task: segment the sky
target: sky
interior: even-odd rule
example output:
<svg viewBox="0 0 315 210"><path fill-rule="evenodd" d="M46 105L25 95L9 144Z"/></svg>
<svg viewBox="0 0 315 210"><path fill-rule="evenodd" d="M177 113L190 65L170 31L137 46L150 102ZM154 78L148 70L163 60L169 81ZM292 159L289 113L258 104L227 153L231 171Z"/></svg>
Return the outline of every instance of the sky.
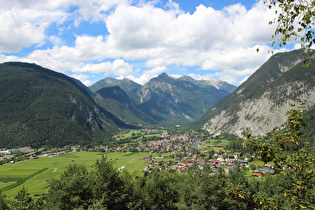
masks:
<svg viewBox="0 0 315 210"><path fill-rule="evenodd" d="M279 49L272 49L271 44L275 26L267 24L275 18L274 11L270 10L262 1L254 0L109 0L0 0L0 63L11 61L18 61L34 63L39 65L75 78L89 86L102 79L109 77L120 79L127 78L140 84L144 84L154 77L164 72L171 76L178 77L184 75L189 75L195 79L214 80L221 80L237 86L243 82L271 57L270 49L276 52L294 49L294 45ZM255 52L258 47L260 52Z"/></svg>

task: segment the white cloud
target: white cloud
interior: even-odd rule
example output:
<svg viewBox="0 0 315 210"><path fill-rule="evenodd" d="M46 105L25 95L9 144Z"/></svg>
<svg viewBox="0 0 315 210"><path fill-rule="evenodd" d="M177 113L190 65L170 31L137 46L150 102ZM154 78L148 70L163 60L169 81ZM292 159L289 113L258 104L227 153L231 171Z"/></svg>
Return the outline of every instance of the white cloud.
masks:
<svg viewBox="0 0 315 210"><path fill-rule="evenodd" d="M113 75L125 77L131 74L133 74L133 66L127 63L123 60L122 59L118 59L112 62L104 62L97 64L87 64L80 68L75 69L72 71L77 72L82 72L99 73L103 73L106 75L113 74Z"/></svg>
<svg viewBox="0 0 315 210"><path fill-rule="evenodd" d="M132 75L126 77L136 82L137 83L142 85L146 83L151 79L158 76L160 73L165 72L168 70L165 66L161 66L148 70L144 71L140 77L136 77Z"/></svg>
<svg viewBox="0 0 315 210"><path fill-rule="evenodd" d="M119 4L127 4L128 0L93 0L89 1L81 0L56 0L52 1L18 0L11 0L9 1L2 1L0 9L0 23L1 27L0 40L0 52L19 52L24 47L28 47L34 44L42 43L46 37L45 35L45 31L51 24L55 23L58 25L62 24L67 20L73 20L74 26L78 27L81 21L81 20L90 21L97 21L104 20L105 16L104 12L105 12L113 8ZM77 10L71 13L68 9L77 7Z"/></svg>
<svg viewBox="0 0 315 210"><path fill-rule="evenodd" d="M189 76L196 80L212 80L214 79L214 75L212 74L207 74L203 75L191 73L187 75Z"/></svg>
<svg viewBox="0 0 315 210"><path fill-rule="evenodd" d="M89 80L87 79L91 76L84 74L74 74L70 76L81 81L84 85L88 86L92 85L92 82Z"/></svg>
<svg viewBox="0 0 315 210"><path fill-rule="evenodd" d="M224 51L219 50L217 51L211 51L205 54L204 55L204 61L202 64L202 69L207 70L216 70L231 69L240 70L245 69L251 66L255 67L260 65L270 57L270 54L268 53L269 47L262 45L260 46L256 45L248 48L241 47L229 48ZM258 48L261 50L258 54L256 50Z"/></svg>
<svg viewBox="0 0 315 210"><path fill-rule="evenodd" d="M7 56L5 55L0 53L0 62L7 62L19 60L19 57L15 56Z"/></svg>
<svg viewBox="0 0 315 210"><path fill-rule="evenodd" d="M151 48L160 47L165 37L166 30L168 26L168 22L172 19L174 14L166 11L159 8L156 8L151 5L145 5L142 7L129 6L125 5L121 5L116 8L114 13L108 16L106 20L106 24L107 28L110 33L109 38L115 45L117 47L122 50L129 50L144 49Z"/></svg>
<svg viewBox="0 0 315 210"><path fill-rule="evenodd" d="M42 26L35 26L28 22L26 22L14 11L4 11L0 9L0 23L1 27L0 40L0 52L16 52L20 51L22 47L27 47L35 43L41 42L45 38L44 29L46 29Z"/></svg>
<svg viewBox="0 0 315 210"><path fill-rule="evenodd" d="M55 46L47 49L38 49L18 60L30 61L59 72L71 71L75 73L81 73L85 72L111 74L130 78L142 84L158 74L167 70L166 66L171 65L180 66L194 66L198 69L204 71L201 77L212 78L213 70L222 71L214 75L220 79L238 84L240 79L249 75L270 57L267 44L270 40L275 27L267 24L274 16L273 11L268 9L262 1L257 2L252 8L248 10L240 4L231 5L222 10L218 10L201 5L197 7L194 13L186 13L180 9L180 5L170 0L164 9L155 7L154 2L146 3L142 1L136 6L132 6L128 0L70 0L36 1L13 0L5 2L0 10L0 23L2 27L2 33L0 33L0 52L18 52L24 47L49 41ZM109 33L94 35L75 35L74 45L66 46L64 41L57 34L53 35L47 34L46 30L53 22L59 29L60 35L66 30L72 30L63 23L70 20L74 27L81 27L83 23L98 21L104 25ZM139 68L125 61L136 61L142 64L141 69L150 67L150 70L143 71L141 76L134 76L141 74ZM1 55L0 60L8 60L14 58ZM256 53L257 46L261 49L260 53ZM114 62L106 62L111 58ZM194 77L199 77L196 73Z"/></svg>
<svg viewBox="0 0 315 210"><path fill-rule="evenodd" d="M51 36L50 35L49 40L54 46L61 46L65 43L64 42L60 37L55 36Z"/></svg>
<svg viewBox="0 0 315 210"><path fill-rule="evenodd" d="M240 70L228 69L221 72L215 73L215 76L220 80L225 81L231 84L241 84L242 81L243 83L243 77L247 77L247 78L258 69L254 68L247 68L249 69Z"/></svg>
<svg viewBox="0 0 315 210"><path fill-rule="evenodd" d="M221 67L226 65L227 59L230 66L233 61L242 65L238 67L242 69L246 61L248 66L255 61L257 66L257 58L253 61L248 57L239 51L234 53L233 57L226 54L233 52L235 49L252 50L252 44L266 43L271 42L272 31L275 30L273 26L268 25L268 21L273 18L272 13L262 2L258 2L252 9L248 10L243 6L239 4L227 7L222 11L217 11L212 8L200 5L193 14L185 13L179 14L172 10L166 11L148 4L142 7L126 6L118 6L114 13L109 16L106 20L106 24L110 34L106 41L109 47L115 47L115 52L127 59L146 59L146 66L151 67L174 64L176 65L195 66L201 66L206 70L213 67L217 68L219 63L216 59L219 53L224 54L225 59L220 59Z"/></svg>

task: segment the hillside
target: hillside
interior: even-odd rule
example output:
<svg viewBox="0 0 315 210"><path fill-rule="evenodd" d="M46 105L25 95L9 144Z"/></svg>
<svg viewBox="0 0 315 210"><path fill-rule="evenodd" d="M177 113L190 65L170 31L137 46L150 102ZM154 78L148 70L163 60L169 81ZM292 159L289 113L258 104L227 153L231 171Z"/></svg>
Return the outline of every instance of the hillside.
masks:
<svg viewBox="0 0 315 210"><path fill-rule="evenodd" d="M0 97L0 147L12 147L29 145L33 147L39 147L43 145L60 146L71 144L83 144L102 139L113 134L126 125L120 121L110 113L97 105L86 90L76 81L71 78L64 75L41 67L33 64L14 62L0 64L0 88L1 92Z"/></svg>
<svg viewBox="0 0 315 210"><path fill-rule="evenodd" d="M126 78L125 78L121 80L109 77L103 79L88 87L94 93L99 90L106 87L111 87L118 86L128 94L131 91L139 89L141 86L141 85L134 82L133 81Z"/></svg>
<svg viewBox="0 0 315 210"><path fill-rule="evenodd" d="M99 90L94 93L93 97L96 103L116 116L121 120L135 125L143 125L156 124L157 122L147 115L138 109L134 102L130 99L128 95L118 86L112 87L106 87Z"/></svg>
<svg viewBox="0 0 315 210"><path fill-rule="evenodd" d="M310 108L314 106L315 102L315 65L311 68L302 68L303 63L300 55L302 51L298 50L290 52L275 54L264 64L245 82L236 89L232 94L221 100L198 121L195 126L207 130L214 135L218 135L222 133L228 133L242 136L245 128L250 128L254 135L262 135L276 127L280 126L286 121L286 117L285 113L291 108L290 104L300 104L306 101L306 107Z"/></svg>

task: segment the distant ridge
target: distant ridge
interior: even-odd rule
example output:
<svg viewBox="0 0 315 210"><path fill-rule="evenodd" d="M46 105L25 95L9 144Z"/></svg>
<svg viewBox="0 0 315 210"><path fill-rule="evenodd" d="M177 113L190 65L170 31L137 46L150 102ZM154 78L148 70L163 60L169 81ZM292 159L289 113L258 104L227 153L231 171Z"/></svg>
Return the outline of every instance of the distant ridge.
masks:
<svg viewBox="0 0 315 210"><path fill-rule="evenodd" d="M109 87L118 86L127 93L128 93L141 87L141 85L134 82L133 81L126 78L125 78L121 80L109 77L105 78L106 79L101 80L90 86L89 87L90 90L94 93L99 90L105 87Z"/></svg>
<svg viewBox="0 0 315 210"><path fill-rule="evenodd" d="M130 80L119 80L111 78L106 78L89 87L92 91L107 87L119 86L128 96L134 106L128 106L134 110L129 110L129 117L119 112L117 108L114 112L114 105L105 104L103 99L102 106L110 110L122 119L131 119L130 113L142 119L134 120L133 118L132 123L137 122L141 124L149 123L150 124L168 125L185 124L199 119L213 104L233 91L236 87L225 82L217 81L195 80L187 75L177 79L170 77L166 73L162 73L157 77L152 79L142 86L133 82ZM115 101L121 105L125 103L124 100L120 101L117 97ZM101 103L100 97L98 97L97 103Z"/></svg>

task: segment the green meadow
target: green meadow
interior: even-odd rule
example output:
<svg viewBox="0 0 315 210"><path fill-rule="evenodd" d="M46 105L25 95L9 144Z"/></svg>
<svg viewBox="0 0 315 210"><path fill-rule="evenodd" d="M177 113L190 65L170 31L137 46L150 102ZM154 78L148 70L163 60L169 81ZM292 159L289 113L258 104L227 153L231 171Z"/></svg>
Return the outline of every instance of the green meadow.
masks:
<svg viewBox="0 0 315 210"><path fill-rule="evenodd" d="M118 141L126 139L130 138L129 139L133 138L133 134L135 136L139 136L138 138L134 138L133 141L137 141L142 139L143 135L144 136L148 138L153 137L153 136L160 137L160 133L162 133L162 132L151 134L144 134L140 131L136 131L132 130L132 131L127 132L116 137L116 141Z"/></svg>
<svg viewBox="0 0 315 210"><path fill-rule="evenodd" d="M125 168L132 176L143 175L143 169L148 165L143 161L143 156L149 156L149 153L114 153L86 152L75 152L52 157L41 157L37 159L23 161L12 164L0 165L0 188L3 194L5 194L9 197L15 197L17 193L23 186L34 196L40 196L48 192L48 180L59 177L66 169L69 164L85 165L89 169L91 169L96 160L101 158L102 155L107 156L108 160L113 160L115 169L125 166Z"/></svg>

